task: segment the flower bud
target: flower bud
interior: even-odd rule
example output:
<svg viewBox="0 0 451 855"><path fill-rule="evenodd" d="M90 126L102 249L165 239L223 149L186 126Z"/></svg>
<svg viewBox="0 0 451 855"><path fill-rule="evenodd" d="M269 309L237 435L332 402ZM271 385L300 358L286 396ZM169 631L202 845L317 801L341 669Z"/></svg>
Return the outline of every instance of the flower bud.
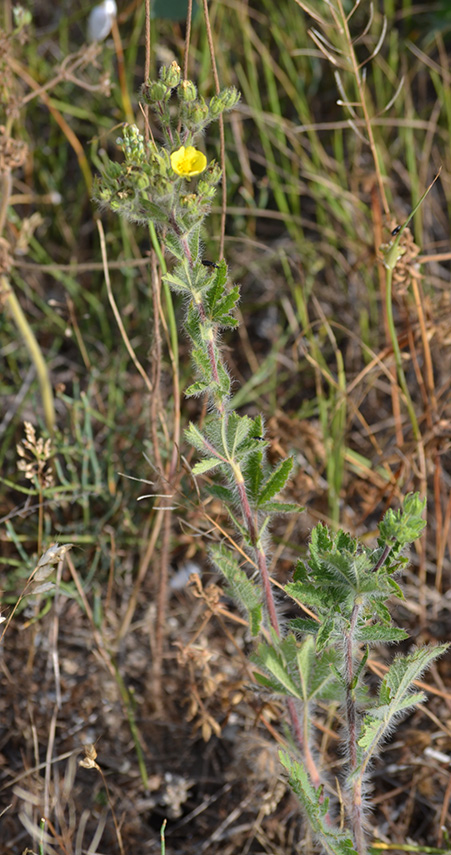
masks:
<svg viewBox="0 0 451 855"><path fill-rule="evenodd" d="M170 66L162 66L159 73L162 82L166 84L166 86L172 89L178 85L180 81L181 70L176 61L173 61Z"/></svg>
<svg viewBox="0 0 451 855"><path fill-rule="evenodd" d="M100 188L98 184L96 187L96 195L100 201L104 202L108 202L111 200L112 192L110 189L104 186Z"/></svg>
<svg viewBox="0 0 451 855"><path fill-rule="evenodd" d="M167 88L163 82L157 81L149 81L145 85L144 83L141 90L144 101L150 105L154 104L156 102L163 101L167 93Z"/></svg>
<svg viewBox="0 0 451 855"><path fill-rule="evenodd" d="M209 165L203 177L205 181L212 185L218 184L222 176L222 171L221 167L217 163L213 161Z"/></svg>
<svg viewBox="0 0 451 855"><path fill-rule="evenodd" d="M191 209L195 206L197 201L197 197L196 194L188 194L180 197L180 202L182 206Z"/></svg>
<svg viewBox="0 0 451 855"><path fill-rule="evenodd" d="M207 119L208 121L209 111L207 104L202 100L192 105L192 110L191 108L190 115L191 121L195 124L202 125Z"/></svg>
<svg viewBox="0 0 451 855"><path fill-rule="evenodd" d="M233 108L238 102L240 98L240 94L235 87L228 87L220 92L218 95L212 97L209 105L211 118L215 118L225 111Z"/></svg>
<svg viewBox="0 0 451 855"><path fill-rule="evenodd" d="M228 87L221 92L219 97L221 98L225 110L229 110L236 106L240 99L240 92L234 87Z"/></svg>
<svg viewBox="0 0 451 855"><path fill-rule="evenodd" d="M105 168L105 173L104 173L106 177L113 180L118 178L122 172L122 168L121 164L114 161L110 161Z"/></svg>
<svg viewBox="0 0 451 855"><path fill-rule="evenodd" d="M134 178L134 183L138 190L145 190L149 186L150 182L149 177L141 172Z"/></svg>
<svg viewBox="0 0 451 855"><path fill-rule="evenodd" d="M197 91L196 87L192 81L186 79L181 81L178 90L178 96L181 101L190 102L194 101L197 96Z"/></svg>
<svg viewBox="0 0 451 855"><path fill-rule="evenodd" d="M199 181L197 185L197 190L198 194L201 199L203 204L208 203L212 201L216 193L216 188L205 181Z"/></svg>

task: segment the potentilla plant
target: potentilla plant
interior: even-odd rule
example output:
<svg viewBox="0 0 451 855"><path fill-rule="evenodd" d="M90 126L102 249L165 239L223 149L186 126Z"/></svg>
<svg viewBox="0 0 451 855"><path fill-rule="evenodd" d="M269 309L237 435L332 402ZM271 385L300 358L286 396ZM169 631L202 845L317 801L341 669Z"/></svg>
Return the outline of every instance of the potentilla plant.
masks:
<svg viewBox="0 0 451 855"><path fill-rule="evenodd" d="M219 346L221 330L238 326L233 312L239 298L239 288L229 285L226 262L206 265L202 257L201 232L222 172L195 144L207 126L238 103L239 93L233 88L226 88L208 102L198 95L194 82L183 80L177 63L161 69L159 80L145 83L141 96L152 109L161 127L164 143L146 142L135 125L125 125L118 144L125 154L123 163L108 161L94 191L98 202L132 221L156 225L165 249L176 262L164 281L186 301L183 328L190 340L194 378L185 395L207 397L209 414L202 429L192 422L184 434L202 458L193 468L194 476L210 473L209 491L222 500L241 542L240 555L223 542L210 547L210 559L225 578L227 589L248 617L250 633L261 638L255 650L256 679L262 690L284 696L287 710L287 749L279 755L321 851L338 855L364 855L367 851L364 809L370 765L379 748L402 716L426 697L412 687L425 668L445 651L447 646L425 647L395 658L374 697L366 690L365 675L370 644L397 642L408 637L404 630L393 626L385 601L403 594L394 577L405 565L404 549L422 532L424 504L417 495L408 495L401 511L388 511L380 527L377 544L371 549L342 531L332 534L321 523L313 530L306 560L298 563L292 582L285 587L286 595L304 608L305 616L289 621L282 629L268 567L270 521L275 514L297 512L301 508L276 498L285 486L292 467L291 458L272 468L267 461L262 417L239 416L230 406L231 380ZM334 791L317 767L311 721L319 702L341 707L347 766L342 792L348 819L344 830L338 827L326 789ZM243 553L248 556L248 568L242 569Z"/></svg>

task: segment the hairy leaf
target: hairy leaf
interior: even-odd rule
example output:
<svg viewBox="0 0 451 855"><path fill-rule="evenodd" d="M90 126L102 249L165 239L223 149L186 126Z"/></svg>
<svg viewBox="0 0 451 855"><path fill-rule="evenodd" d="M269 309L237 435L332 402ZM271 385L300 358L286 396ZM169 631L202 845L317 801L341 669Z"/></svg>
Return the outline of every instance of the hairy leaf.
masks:
<svg viewBox="0 0 451 855"><path fill-rule="evenodd" d="M288 458L279 464L275 470L273 470L262 486L258 501L258 505L261 506L270 500L284 488L287 481L293 465L293 458Z"/></svg>
<svg viewBox="0 0 451 855"><path fill-rule="evenodd" d="M380 642L387 643L399 642L409 637L408 633L401 628L390 626L372 625L358 628L356 636L357 640L366 643L376 643Z"/></svg>
<svg viewBox="0 0 451 855"><path fill-rule="evenodd" d="M262 506L259 502L259 506L265 511L272 514L295 513L302 513L306 508L295 503L288 503L275 501L273 502L265 502Z"/></svg>
<svg viewBox="0 0 451 855"><path fill-rule="evenodd" d="M202 381L197 381L189 386L184 393L186 397L194 397L204 393L208 390L210 384Z"/></svg>
<svg viewBox="0 0 451 855"><path fill-rule="evenodd" d="M194 465L192 469L192 473L196 476L207 472L218 466L219 462L217 458L211 457L198 462Z"/></svg>
<svg viewBox="0 0 451 855"><path fill-rule="evenodd" d="M298 798L303 809L308 819L313 832L321 844L322 855L357 855L352 841L347 832L342 832L330 826L326 819L329 804L329 800L325 798L321 789L315 790L310 781L305 767L289 757L286 753L279 751L279 757L282 764L288 772L290 787Z"/></svg>
<svg viewBox="0 0 451 855"><path fill-rule="evenodd" d="M411 693L411 687L414 682L430 664L447 650L448 644L435 646L425 646L406 656L396 658L382 681L379 694L379 702L364 718L361 735L358 740L359 746L364 750L365 754L363 765L365 766L376 750L381 741L387 737L399 716L410 708L424 701L425 697L424 693Z"/></svg>
<svg viewBox="0 0 451 855"><path fill-rule="evenodd" d="M287 666L282 654L272 645L265 643L260 643L255 654L251 658L261 669L269 674L280 694L291 696L302 700L303 695L301 686L288 672Z"/></svg>
<svg viewBox="0 0 451 855"><path fill-rule="evenodd" d="M173 272L167 273L163 275L163 281L169 284L171 290L181 293L190 293L191 290L184 277L184 273L176 272L179 266L177 266Z"/></svg>
<svg viewBox="0 0 451 855"><path fill-rule="evenodd" d="M261 590L246 574L240 567L236 558L224 545L216 545L209 550L210 557L216 566L223 574L227 581L229 595L247 611L251 633L254 637L259 634L262 616Z"/></svg>

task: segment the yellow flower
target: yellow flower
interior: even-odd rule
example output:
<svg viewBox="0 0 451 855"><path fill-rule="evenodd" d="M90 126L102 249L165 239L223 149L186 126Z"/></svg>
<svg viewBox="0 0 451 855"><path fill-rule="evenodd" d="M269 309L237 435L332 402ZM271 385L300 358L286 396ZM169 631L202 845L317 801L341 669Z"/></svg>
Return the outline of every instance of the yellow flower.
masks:
<svg viewBox="0 0 451 855"><path fill-rule="evenodd" d="M178 150L172 153L170 157L172 169L179 175L188 178L198 175L205 170L207 164L207 160L205 155L192 146L185 147L181 146Z"/></svg>

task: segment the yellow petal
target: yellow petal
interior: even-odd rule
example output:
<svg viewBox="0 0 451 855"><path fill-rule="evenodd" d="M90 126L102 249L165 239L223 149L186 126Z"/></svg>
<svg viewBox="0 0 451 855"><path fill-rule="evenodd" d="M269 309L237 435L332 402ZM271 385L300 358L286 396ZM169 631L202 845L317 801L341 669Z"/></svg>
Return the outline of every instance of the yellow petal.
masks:
<svg viewBox="0 0 451 855"><path fill-rule="evenodd" d="M178 150L172 153L170 157L172 169L179 175L188 178L198 175L205 170L207 163L206 157L203 153L192 146L185 147L181 146Z"/></svg>

